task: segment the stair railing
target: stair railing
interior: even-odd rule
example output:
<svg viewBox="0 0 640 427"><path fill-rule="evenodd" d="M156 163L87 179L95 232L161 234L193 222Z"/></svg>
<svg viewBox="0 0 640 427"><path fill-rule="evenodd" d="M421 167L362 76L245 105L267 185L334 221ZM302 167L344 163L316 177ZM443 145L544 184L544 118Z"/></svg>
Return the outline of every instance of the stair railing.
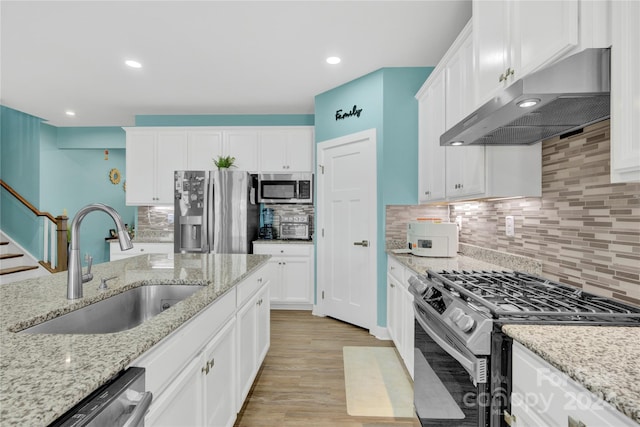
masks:
<svg viewBox="0 0 640 427"><path fill-rule="evenodd" d="M47 212L42 212L36 208L4 181L0 180L1 187L5 189L15 198L38 217L43 217L43 259L38 262L49 271L53 273L67 270L67 260L68 256L67 247L67 225L68 217L63 215L55 217L51 214Z"/></svg>

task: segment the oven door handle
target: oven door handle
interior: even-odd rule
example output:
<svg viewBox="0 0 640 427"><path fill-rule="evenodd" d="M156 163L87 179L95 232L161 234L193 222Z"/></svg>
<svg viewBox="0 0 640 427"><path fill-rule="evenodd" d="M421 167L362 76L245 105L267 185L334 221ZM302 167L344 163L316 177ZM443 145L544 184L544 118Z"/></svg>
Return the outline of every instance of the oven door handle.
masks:
<svg viewBox="0 0 640 427"><path fill-rule="evenodd" d="M460 352L454 347L441 338L422 318L414 304L414 313L416 319L424 331L444 350L451 356L458 361L473 378L476 383L486 383L486 373L480 372L478 364L475 360L469 358Z"/></svg>

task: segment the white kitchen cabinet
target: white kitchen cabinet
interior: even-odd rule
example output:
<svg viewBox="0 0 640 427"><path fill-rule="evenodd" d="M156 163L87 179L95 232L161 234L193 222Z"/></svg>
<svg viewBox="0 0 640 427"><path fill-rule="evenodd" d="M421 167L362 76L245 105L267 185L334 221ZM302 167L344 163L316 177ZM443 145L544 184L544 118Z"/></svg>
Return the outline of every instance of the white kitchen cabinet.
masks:
<svg viewBox="0 0 640 427"><path fill-rule="evenodd" d="M110 261L114 261L135 256L149 254L174 254L174 247L173 243L138 243L134 240L132 249L126 251L122 251L118 241L114 241L110 242Z"/></svg>
<svg viewBox="0 0 640 427"><path fill-rule="evenodd" d="M511 415L515 417L517 427L532 427L545 426L564 427L568 425L578 426L580 422L587 427L604 426L628 427L638 426L638 424L556 368L517 342L514 342L512 348L512 378Z"/></svg>
<svg viewBox="0 0 640 427"><path fill-rule="evenodd" d="M408 290L408 280L412 273L401 264L391 257L387 256L387 271L387 327L390 335L400 355L407 370L412 378L414 374L413 366L414 362L414 325L413 296Z"/></svg>
<svg viewBox="0 0 640 427"><path fill-rule="evenodd" d="M203 404L202 393L203 382L201 369L202 365L200 358L194 358L182 371L179 375L162 394L158 397L154 395L152 404L145 418L145 425L150 427L154 426L161 427L166 427L182 425L192 425L190 426L202 425Z"/></svg>
<svg viewBox="0 0 640 427"><path fill-rule="evenodd" d="M224 156L231 156L236 158L234 165L236 170L247 171L251 173L257 173L259 169L258 154L258 137L259 133L257 129L245 128L234 130L228 130L224 132L223 149Z"/></svg>
<svg viewBox="0 0 640 427"><path fill-rule="evenodd" d="M270 341L269 333L270 309L268 280L258 290L244 305L237 313L237 352L238 358L237 377L238 381L237 396L238 404L236 410L240 411L242 404L247 396L268 349Z"/></svg>
<svg viewBox="0 0 640 427"><path fill-rule="evenodd" d="M223 130L187 130L187 170L212 170L216 169L213 161L223 154Z"/></svg>
<svg viewBox="0 0 640 427"><path fill-rule="evenodd" d="M166 426L187 425L221 427L232 426L236 418L235 391L234 383L235 319L231 319L226 325L209 343L204 350L196 355L187 366L154 403L145 420L145 424L151 426Z"/></svg>
<svg viewBox="0 0 640 427"><path fill-rule="evenodd" d="M125 129L127 133L126 144L126 205L173 205L174 201L173 184L173 171L185 169L187 165L186 146L186 133L182 131L174 131L162 133L152 130Z"/></svg>
<svg viewBox="0 0 640 427"><path fill-rule="evenodd" d="M485 195L485 173L491 173L494 171L487 171L485 163L485 146L462 146L460 147L447 147L446 156L446 195L449 200L469 197Z"/></svg>
<svg viewBox="0 0 640 427"><path fill-rule="evenodd" d="M536 70L571 51L578 45L579 37L578 26L579 14L578 0L552 1L490 1L474 0L472 7L473 32L476 74L476 106L482 105L514 82L531 72Z"/></svg>
<svg viewBox="0 0 640 427"><path fill-rule="evenodd" d="M236 338L235 319L232 319L225 327L208 345L203 352L201 362L201 375L203 382L204 423L198 424L213 427L232 427L236 417L236 383L235 378L236 368L235 364Z"/></svg>
<svg viewBox="0 0 640 427"><path fill-rule="evenodd" d="M640 78L640 25L640 2L634 0L612 1L612 12L611 105L611 183L640 182Z"/></svg>
<svg viewBox="0 0 640 427"><path fill-rule="evenodd" d="M419 109L419 123L418 170L418 199L419 203L427 203L446 199L445 184L445 175L446 147L440 146L439 141L440 135L445 131L445 85L444 72L430 76L426 86L418 93Z"/></svg>
<svg viewBox="0 0 640 427"><path fill-rule="evenodd" d="M263 130L260 133L260 171L263 173L275 173L313 172L313 154L314 150L313 127L297 127L295 128L283 128Z"/></svg>
<svg viewBox="0 0 640 427"><path fill-rule="evenodd" d="M272 244L260 243L254 245L254 253L271 255L269 262L273 267L273 277L270 287L270 299L272 308L279 309L311 309L313 304L313 256L314 248L312 244Z"/></svg>
<svg viewBox="0 0 640 427"><path fill-rule="evenodd" d="M159 133L153 130L125 129L127 133L126 152L126 181L127 185L126 194L126 205L173 205L173 172L187 168L186 132L180 131L175 131Z"/></svg>

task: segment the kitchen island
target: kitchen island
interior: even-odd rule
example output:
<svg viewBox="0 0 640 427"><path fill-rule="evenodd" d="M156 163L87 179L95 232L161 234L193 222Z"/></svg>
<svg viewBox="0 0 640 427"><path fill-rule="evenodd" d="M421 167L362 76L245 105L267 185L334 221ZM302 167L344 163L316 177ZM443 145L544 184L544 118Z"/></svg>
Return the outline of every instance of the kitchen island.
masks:
<svg viewBox="0 0 640 427"><path fill-rule="evenodd" d="M46 277L4 285L0 289L0 425L47 425L64 413L190 319L267 263L270 257L263 255L187 254L145 255L93 266L94 280L84 284L84 298L71 301L66 299L66 271ZM86 335L58 334L22 334L18 331L138 286L151 284L203 284L202 290L135 328L118 333ZM101 279L115 277L108 281L109 290L98 291Z"/></svg>

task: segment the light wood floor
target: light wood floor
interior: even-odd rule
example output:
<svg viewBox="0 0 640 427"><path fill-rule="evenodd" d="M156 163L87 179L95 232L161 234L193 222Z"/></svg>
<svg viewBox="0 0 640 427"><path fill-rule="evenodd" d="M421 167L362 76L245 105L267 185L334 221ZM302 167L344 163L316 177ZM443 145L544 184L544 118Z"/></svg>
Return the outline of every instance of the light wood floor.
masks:
<svg viewBox="0 0 640 427"><path fill-rule="evenodd" d="M357 427L420 426L418 419L399 418L353 417L347 414L342 350L343 346L393 346L392 342L378 340L363 329L332 319L314 316L308 311L271 310L271 346L252 389L236 422L235 427L278 427L282 426Z"/></svg>

